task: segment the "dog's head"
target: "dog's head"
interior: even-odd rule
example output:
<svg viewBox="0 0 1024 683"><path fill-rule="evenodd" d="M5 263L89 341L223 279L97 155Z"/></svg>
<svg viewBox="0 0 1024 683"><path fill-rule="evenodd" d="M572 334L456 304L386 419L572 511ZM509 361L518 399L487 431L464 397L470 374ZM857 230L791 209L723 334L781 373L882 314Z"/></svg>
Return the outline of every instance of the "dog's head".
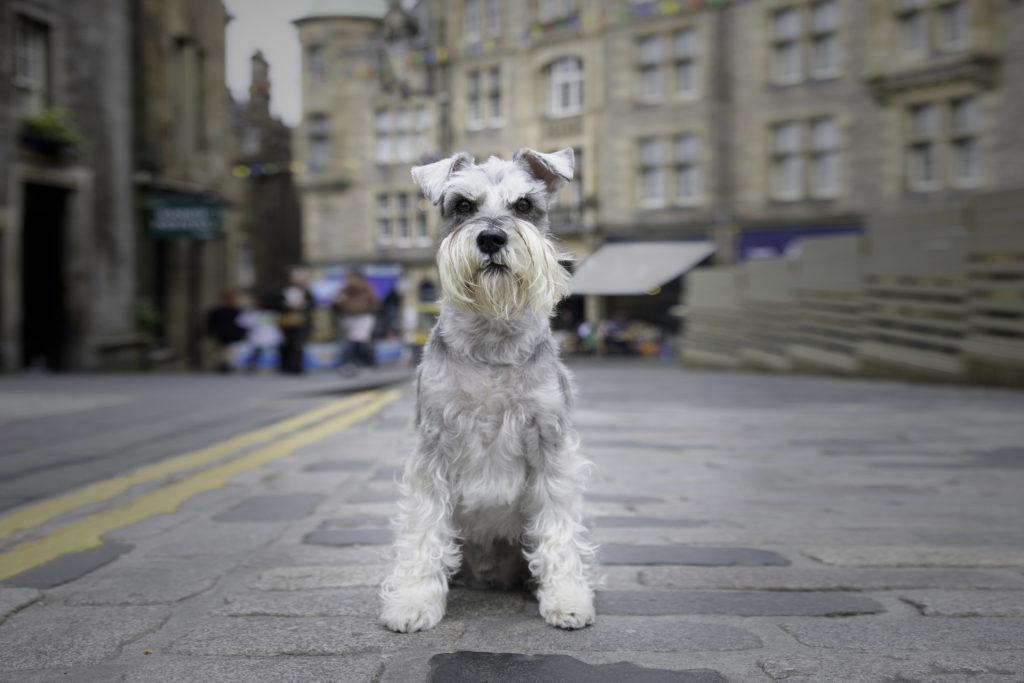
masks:
<svg viewBox="0 0 1024 683"><path fill-rule="evenodd" d="M547 315L568 292L568 272L559 264L560 257L549 236L548 210L559 190L572 178L574 162L572 149L567 148L549 155L521 148L509 162L493 157L478 166L469 154L459 153L447 159L412 169L412 175L430 201L439 207L442 220L438 264L443 294L442 302L464 311L510 320L528 309Z"/></svg>

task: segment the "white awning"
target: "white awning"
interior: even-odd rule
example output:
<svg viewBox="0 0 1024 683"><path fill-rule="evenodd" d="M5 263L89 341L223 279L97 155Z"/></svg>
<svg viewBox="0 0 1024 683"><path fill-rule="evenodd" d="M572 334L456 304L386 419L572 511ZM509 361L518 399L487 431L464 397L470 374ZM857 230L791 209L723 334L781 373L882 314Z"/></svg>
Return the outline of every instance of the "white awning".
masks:
<svg viewBox="0 0 1024 683"><path fill-rule="evenodd" d="M580 265L570 283L571 294L616 295L630 295L647 293L663 285L691 269L716 250L712 242L629 242L605 244Z"/></svg>

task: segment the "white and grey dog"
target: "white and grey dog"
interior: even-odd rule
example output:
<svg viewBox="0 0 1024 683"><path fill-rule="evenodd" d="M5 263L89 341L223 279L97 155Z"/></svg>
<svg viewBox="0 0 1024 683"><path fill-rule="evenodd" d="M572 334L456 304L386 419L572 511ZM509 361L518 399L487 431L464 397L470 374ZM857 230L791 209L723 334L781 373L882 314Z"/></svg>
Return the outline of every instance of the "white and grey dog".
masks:
<svg viewBox="0 0 1024 683"><path fill-rule="evenodd" d="M541 616L551 625L572 630L593 623L595 547L587 541L581 520L583 490L590 463L578 453L578 439L569 422L574 386L552 337L548 320L556 303L567 294L568 275L549 236L547 212L558 190L573 177L572 149L546 154L521 148L510 162L493 157L479 166L465 153L412 169L412 175L432 203L439 206L442 224L438 261L442 292L440 317L426 345L417 376L416 424L420 443L405 468L399 512L395 520L394 566L381 588L383 625L397 632L411 632L436 626L445 613L449 581L458 574L472 581L509 588L526 582L535 588Z"/></svg>

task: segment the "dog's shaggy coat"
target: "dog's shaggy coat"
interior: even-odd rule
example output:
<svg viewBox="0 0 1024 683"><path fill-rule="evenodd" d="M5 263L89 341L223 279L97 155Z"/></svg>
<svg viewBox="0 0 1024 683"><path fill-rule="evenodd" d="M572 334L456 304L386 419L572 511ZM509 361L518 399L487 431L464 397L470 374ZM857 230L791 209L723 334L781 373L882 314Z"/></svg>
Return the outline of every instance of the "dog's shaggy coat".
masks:
<svg viewBox="0 0 1024 683"><path fill-rule="evenodd" d="M573 177L572 149L547 155L523 148L508 162L493 157L479 166L465 153L411 170L414 178L442 215L442 233L437 257L442 289L441 314L425 348L416 379L418 447L406 465L396 526L393 568L381 588L383 624L394 631L409 632L434 627L444 615L449 581L458 574L472 581L504 587L527 583L535 588L541 615L551 625L572 629L593 623L593 572L595 548L586 539L581 521L582 495L589 464L578 452L578 440L569 420L574 390L571 376L560 359L548 322L554 305L567 294L568 275L549 236L547 210L559 189Z"/></svg>

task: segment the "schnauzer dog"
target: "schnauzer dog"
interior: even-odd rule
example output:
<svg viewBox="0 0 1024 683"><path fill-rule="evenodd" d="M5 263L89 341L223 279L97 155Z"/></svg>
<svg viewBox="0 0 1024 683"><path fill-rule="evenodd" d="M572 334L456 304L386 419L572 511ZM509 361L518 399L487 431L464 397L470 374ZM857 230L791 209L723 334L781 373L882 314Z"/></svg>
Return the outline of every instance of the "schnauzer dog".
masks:
<svg viewBox="0 0 1024 683"><path fill-rule="evenodd" d="M441 313L425 347L416 382L416 419L420 444L405 466L399 512L395 519L394 566L381 588L383 625L397 632L411 632L434 627L444 615L450 580L456 578L506 588L527 584L535 589L541 615L550 625L573 630L593 623L595 547L587 541L581 519L583 490L590 463L578 453L578 439L568 420L575 386L560 358L548 324L552 309L568 292L568 275L550 238L547 211L559 189L572 178L574 162L571 148L548 154L522 148L510 162L493 157L479 165L466 153L412 169L412 176L442 215L441 241L437 258L442 290Z"/></svg>

